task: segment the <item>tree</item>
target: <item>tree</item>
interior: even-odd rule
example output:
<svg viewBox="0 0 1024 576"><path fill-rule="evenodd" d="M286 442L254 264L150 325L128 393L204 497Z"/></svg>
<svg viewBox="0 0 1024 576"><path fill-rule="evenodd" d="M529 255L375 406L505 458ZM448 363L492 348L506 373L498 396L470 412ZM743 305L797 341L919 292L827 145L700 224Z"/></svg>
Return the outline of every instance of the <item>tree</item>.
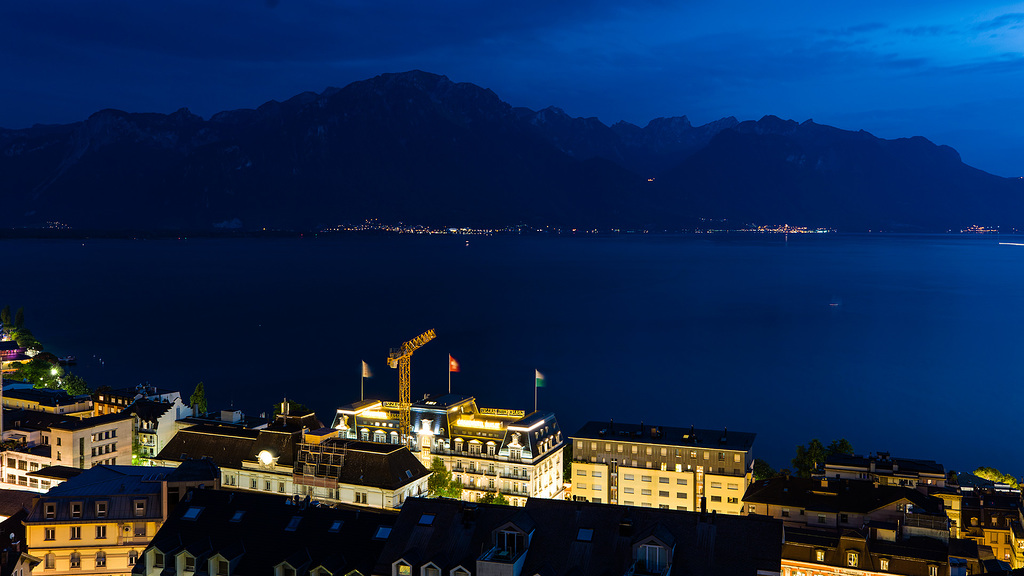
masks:
<svg viewBox="0 0 1024 576"><path fill-rule="evenodd" d="M778 476L779 472L775 471L765 460L755 459L753 466L753 476L755 480L764 480Z"/></svg>
<svg viewBox="0 0 1024 576"><path fill-rule="evenodd" d="M288 412L290 416L301 416L314 412L303 404L292 400L288 400ZM282 408L283 402L281 403L275 403L273 413L275 416L283 413Z"/></svg>
<svg viewBox="0 0 1024 576"><path fill-rule="evenodd" d="M63 380L63 388L68 394L74 396L91 394L91 390L86 380L80 376L70 373L69 372Z"/></svg>
<svg viewBox="0 0 1024 576"><path fill-rule="evenodd" d="M567 442L563 451L563 482L572 482L572 462L573 446L572 442Z"/></svg>
<svg viewBox="0 0 1024 576"><path fill-rule="evenodd" d="M24 323L24 312L22 307L19 307L15 315L14 320L14 325L16 329L20 331L23 327Z"/></svg>
<svg viewBox="0 0 1024 576"><path fill-rule="evenodd" d="M0 324L2 324L4 328L11 328L11 319L12 321L9 305L2 308L4 309L0 309Z"/></svg>
<svg viewBox="0 0 1024 576"><path fill-rule="evenodd" d="M494 494L489 493L484 495L480 500L481 503L490 504L505 505L509 505L508 499L502 494L498 492L492 493Z"/></svg>
<svg viewBox="0 0 1024 576"><path fill-rule="evenodd" d="M1005 474L994 468L986 467L980 467L972 472L974 475L984 479L1006 484L1015 489L1020 489L1020 486L1016 478L1011 475Z"/></svg>
<svg viewBox="0 0 1024 576"><path fill-rule="evenodd" d="M827 449L819 439L812 439L807 446L801 445L796 447L797 455L791 462L796 472L796 476L804 478L810 478L819 465L823 464L828 457L837 454L853 455L853 447L847 439L832 440Z"/></svg>
<svg viewBox="0 0 1024 576"><path fill-rule="evenodd" d="M206 415L208 407L204 384L201 380L196 386L194 391L190 397L190 404L198 415Z"/></svg>
<svg viewBox="0 0 1024 576"><path fill-rule="evenodd" d="M65 373L59 365L51 363L39 358L34 358L27 362L15 362L10 366L16 370L11 376L11 379L24 381L31 384L36 388L52 388L59 387L60 377Z"/></svg>
<svg viewBox="0 0 1024 576"><path fill-rule="evenodd" d="M429 494L434 497L444 497L457 499L461 498L462 488L461 483L457 482L452 479L452 473L448 471L440 457L435 456L430 466L431 474L428 480L428 486Z"/></svg>

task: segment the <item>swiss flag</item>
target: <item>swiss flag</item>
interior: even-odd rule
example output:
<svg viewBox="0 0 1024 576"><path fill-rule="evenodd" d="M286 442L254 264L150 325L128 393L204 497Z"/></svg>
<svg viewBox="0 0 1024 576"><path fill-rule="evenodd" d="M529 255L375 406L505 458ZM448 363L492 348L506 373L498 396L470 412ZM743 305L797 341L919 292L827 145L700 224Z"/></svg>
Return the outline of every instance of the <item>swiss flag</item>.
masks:
<svg viewBox="0 0 1024 576"><path fill-rule="evenodd" d="M458 361L454 359L450 354L449 357L449 372L459 372L460 370Z"/></svg>

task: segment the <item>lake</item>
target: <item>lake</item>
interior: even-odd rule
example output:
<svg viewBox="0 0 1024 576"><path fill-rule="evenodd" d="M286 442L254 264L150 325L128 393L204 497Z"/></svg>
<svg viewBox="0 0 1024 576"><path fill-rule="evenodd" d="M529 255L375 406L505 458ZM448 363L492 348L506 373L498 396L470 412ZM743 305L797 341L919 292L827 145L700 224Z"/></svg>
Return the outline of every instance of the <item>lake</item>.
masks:
<svg viewBox="0 0 1024 576"><path fill-rule="evenodd" d="M438 335L412 357L412 398L448 390L447 354L461 362L462 372L452 375L452 392L475 395L480 406L533 410L535 368L546 374L547 386L539 390L540 409L555 411L568 435L588 420L644 421L647 425L721 428L758 433L753 452L777 468L787 466L797 443L846 437L859 453L886 451L901 457L933 459L960 471L986 464L1020 476L1019 420L1024 366L1024 246L998 245L1008 237L840 235L760 236L727 235L653 236L609 237L482 237L420 236L275 239L103 240L6 240L2 304L25 308L26 324L51 352L81 359L75 370L95 386L125 387L144 382L189 393L203 380L213 409L236 407L258 415L286 396L311 406L328 425L337 406L360 399L360 360L367 360L375 375L366 381L366 396L397 400L397 372L384 363L389 349L433 327Z"/></svg>

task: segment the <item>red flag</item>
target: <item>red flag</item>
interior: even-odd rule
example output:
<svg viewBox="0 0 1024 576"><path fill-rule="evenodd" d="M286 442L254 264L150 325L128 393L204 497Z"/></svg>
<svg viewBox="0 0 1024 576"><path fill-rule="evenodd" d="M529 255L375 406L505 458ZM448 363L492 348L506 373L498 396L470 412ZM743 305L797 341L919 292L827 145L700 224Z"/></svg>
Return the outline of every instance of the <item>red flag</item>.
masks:
<svg viewBox="0 0 1024 576"><path fill-rule="evenodd" d="M449 357L449 372L460 372L460 367L458 361L454 359L450 354Z"/></svg>

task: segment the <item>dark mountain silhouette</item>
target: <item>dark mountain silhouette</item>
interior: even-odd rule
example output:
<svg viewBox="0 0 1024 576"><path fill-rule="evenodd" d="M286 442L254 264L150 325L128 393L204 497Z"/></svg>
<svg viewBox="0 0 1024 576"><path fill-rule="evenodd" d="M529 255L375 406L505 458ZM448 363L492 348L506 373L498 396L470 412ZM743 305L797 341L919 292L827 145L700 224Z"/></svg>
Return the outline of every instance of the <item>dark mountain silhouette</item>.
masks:
<svg viewBox="0 0 1024 576"><path fill-rule="evenodd" d="M752 123L729 118L695 127L684 117L654 119L644 128L622 122L609 127L595 119L571 118L556 107L537 111L511 107L490 90L420 71L390 74L249 109L220 112L206 121L184 109L169 115L100 111L81 123L0 131L0 185L5 205L0 221L3 226L37 226L46 221L63 221L78 229L208 230L217 226L304 229L374 218L442 226L501 226L520 223L589 227L687 228L699 217L831 227L854 231L871 229L944 231L974 224L1022 226L1022 182L993 176L964 165L955 151L920 138L882 140L865 133L768 117Z"/></svg>

